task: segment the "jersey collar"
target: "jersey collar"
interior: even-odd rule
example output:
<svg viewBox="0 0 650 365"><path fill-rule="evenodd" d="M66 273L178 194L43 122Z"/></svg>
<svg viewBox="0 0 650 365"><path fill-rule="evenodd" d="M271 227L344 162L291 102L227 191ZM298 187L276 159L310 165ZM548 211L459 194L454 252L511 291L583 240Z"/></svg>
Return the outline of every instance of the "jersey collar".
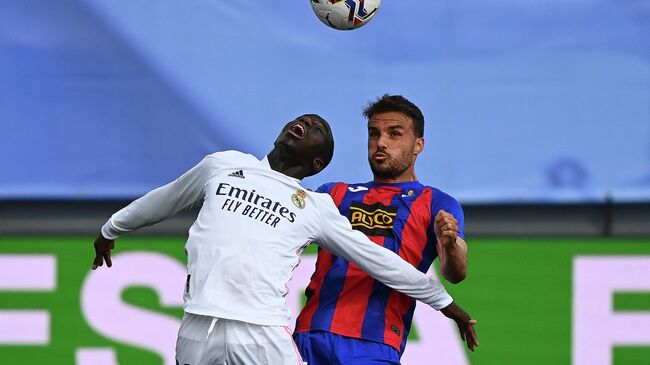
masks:
<svg viewBox="0 0 650 365"><path fill-rule="evenodd" d="M401 190L405 192L409 190L419 191L422 187L422 184L418 180L414 181L411 181L395 183L384 183L372 181L368 182L368 185L372 187L386 187L393 188Z"/></svg>

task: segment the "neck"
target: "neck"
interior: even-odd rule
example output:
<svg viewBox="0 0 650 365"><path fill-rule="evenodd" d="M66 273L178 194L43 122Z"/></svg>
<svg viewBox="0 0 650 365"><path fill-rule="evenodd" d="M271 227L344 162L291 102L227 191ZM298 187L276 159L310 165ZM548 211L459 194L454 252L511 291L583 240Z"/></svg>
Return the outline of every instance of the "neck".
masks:
<svg viewBox="0 0 650 365"><path fill-rule="evenodd" d="M304 167L305 166L288 163L280 159L280 155L278 149L274 149L266 155L270 166L272 170L276 171L288 176L301 180L309 174Z"/></svg>
<svg viewBox="0 0 650 365"><path fill-rule="evenodd" d="M381 183L401 183L406 182L417 181L417 176L416 178L415 172L413 168L409 168L409 169L398 176L388 177L378 177L377 175L373 175L374 182Z"/></svg>

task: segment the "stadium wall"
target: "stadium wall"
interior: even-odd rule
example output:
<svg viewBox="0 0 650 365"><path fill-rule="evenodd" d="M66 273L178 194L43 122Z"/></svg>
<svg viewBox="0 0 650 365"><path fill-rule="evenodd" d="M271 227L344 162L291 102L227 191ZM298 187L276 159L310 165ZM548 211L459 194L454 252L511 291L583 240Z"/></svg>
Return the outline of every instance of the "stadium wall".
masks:
<svg viewBox="0 0 650 365"><path fill-rule="evenodd" d="M650 203L595 203L593 204L552 204L464 205L465 219L465 232L468 236L533 237L650 237ZM112 213L127 205L130 201L0 201L0 236L66 236L95 235ZM138 231L133 235L148 236L184 236L197 215L195 211L184 211L168 221Z"/></svg>

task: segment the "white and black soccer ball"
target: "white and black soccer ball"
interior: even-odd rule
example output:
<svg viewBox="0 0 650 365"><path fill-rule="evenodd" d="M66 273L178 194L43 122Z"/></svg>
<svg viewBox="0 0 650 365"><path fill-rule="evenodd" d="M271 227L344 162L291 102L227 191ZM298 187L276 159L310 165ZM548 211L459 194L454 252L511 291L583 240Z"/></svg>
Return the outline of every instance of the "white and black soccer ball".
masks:
<svg viewBox="0 0 650 365"><path fill-rule="evenodd" d="M325 24L330 27L340 30L350 30L358 28L369 22L377 12L380 6L381 0L310 0L312 8L318 18Z"/></svg>

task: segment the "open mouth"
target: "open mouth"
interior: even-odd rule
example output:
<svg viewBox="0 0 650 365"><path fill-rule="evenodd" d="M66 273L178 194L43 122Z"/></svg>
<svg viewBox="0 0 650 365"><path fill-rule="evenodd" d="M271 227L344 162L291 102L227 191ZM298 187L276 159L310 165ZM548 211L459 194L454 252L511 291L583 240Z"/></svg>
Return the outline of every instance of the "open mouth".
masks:
<svg viewBox="0 0 650 365"><path fill-rule="evenodd" d="M298 123L297 123L289 127L288 131L293 135L298 138L304 138L306 132L305 128L302 124Z"/></svg>

